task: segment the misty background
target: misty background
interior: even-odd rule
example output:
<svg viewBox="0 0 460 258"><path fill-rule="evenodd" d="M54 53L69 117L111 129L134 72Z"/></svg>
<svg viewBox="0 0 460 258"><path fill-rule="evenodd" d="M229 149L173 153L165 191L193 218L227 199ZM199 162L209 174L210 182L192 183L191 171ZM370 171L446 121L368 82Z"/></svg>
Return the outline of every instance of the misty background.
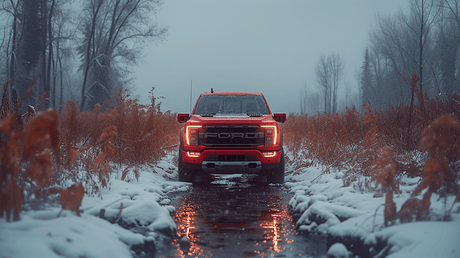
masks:
<svg viewBox="0 0 460 258"><path fill-rule="evenodd" d="M190 107L190 87L193 80L193 105L200 93L210 91L239 91L262 92L266 97L273 112L292 113L341 112L355 105L359 110L364 102L378 109L387 109L392 105L409 104L415 91L411 90L407 82L415 72L420 78L418 91L432 98L446 97L458 91L459 85L455 79L459 71L458 62L460 0L368 0L288 1L158 0L82 0L70 2L61 0L12 0L3 2L0 13L2 23L0 51L0 79L8 83L0 90L4 99L13 100L17 94L23 112L27 112L27 106L56 107L61 112L67 100L79 101L81 110L91 110L97 102L106 107L123 84L143 104L151 104L151 88L155 97L163 96L161 111L188 112Z"/></svg>
<svg viewBox="0 0 460 258"><path fill-rule="evenodd" d="M378 13L387 14L395 13L408 2L398 0L380 1L376 0L282 1L217 1L209 0L197 1L174 0L165 2L157 20L167 25L169 30L165 42L147 48L145 61L136 72L137 92L143 102L147 101L144 89L155 85L157 93L165 97L163 108L178 112L189 112L190 84L193 79L193 104L200 93L210 91L211 86L216 91L255 91L263 93L267 99L272 110L278 112L300 112L299 92L305 83L310 93L318 91L315 76L315 65L321 54L338 53L342 56L345 64L345 74L340 86L348 83L354 94L358 94L358 83L357 76L363 61L365 48L368 43L369 33ZM345 92L342 88L340 96Z"/></svg>

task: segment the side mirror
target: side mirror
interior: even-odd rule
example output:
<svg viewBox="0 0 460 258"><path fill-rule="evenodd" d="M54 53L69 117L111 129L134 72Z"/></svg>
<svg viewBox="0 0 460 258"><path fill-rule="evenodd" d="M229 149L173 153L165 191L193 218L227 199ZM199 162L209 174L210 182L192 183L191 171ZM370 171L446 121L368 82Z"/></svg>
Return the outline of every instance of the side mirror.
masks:
<svg viewBox="0 0 460 258"><path fill-rule="evenodd" d="M179 122L179 123L183 123L188 121L190 118L189 114L187 113L178 113L177 118Z"/></svg>
<svg viewBox="0 0 460 258"><path fill-rule="evenodd" d="M273 117L275 121L279 122L280 123L284 123L286 120L286 113L274 113Z"/></svg>

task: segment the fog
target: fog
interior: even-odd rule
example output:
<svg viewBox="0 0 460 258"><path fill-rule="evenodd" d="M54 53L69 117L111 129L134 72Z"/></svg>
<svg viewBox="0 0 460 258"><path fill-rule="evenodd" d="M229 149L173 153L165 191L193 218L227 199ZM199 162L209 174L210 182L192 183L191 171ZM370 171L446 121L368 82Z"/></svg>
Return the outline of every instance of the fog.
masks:
<svg viewBox="0 0 460 258"><path fill-rule="evenodd" d="M157 16L159 23L168 26L169 32L164 42L153 42L145 48L144 60L135 71L135 95L144 103L148 103L148 89L155 87L155 96L164 96L162 110L170 110L174 112L188 112L190 104L190 88L193 81L192 103L194 104L199 94L208 91L212 88L216 91L241 91L260 92L265 95L273 112L300 112L298 96L300 88L306 83L312 92L316 90L315 69L316 62L321 54L338 53L344 58L346 74L339 87L339 98L346 82L350 83L354 92L358 92L357 74L362 64L369 33L375 20L376 14L393 14L408 3L404 0L337 0L317 1L303 0L275 1L257 0L245 1L201 0L197 1L181 0L166 0Z"/></svg>

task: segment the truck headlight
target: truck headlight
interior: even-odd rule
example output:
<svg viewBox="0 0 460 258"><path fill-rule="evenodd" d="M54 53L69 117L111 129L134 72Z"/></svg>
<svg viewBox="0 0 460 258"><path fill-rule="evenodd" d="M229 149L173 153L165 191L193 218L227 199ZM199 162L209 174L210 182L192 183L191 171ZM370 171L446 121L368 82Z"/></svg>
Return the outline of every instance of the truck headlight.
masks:
<svg viewBox="0 0 460 258"><path fill-rule="evenodd" d="M197 126L189 125L185 127L186 137L186 144L190 146L198 146L198 141L199 129L203 127L201 126Z"/></svg>
<svg viewBox="0 0 460 258"><path fill-rule="evenodd" d="M260 127L263 128L265 132L265 146L272 146L276 145L277 141L277 126L275 125L264 125Z"/></svg>

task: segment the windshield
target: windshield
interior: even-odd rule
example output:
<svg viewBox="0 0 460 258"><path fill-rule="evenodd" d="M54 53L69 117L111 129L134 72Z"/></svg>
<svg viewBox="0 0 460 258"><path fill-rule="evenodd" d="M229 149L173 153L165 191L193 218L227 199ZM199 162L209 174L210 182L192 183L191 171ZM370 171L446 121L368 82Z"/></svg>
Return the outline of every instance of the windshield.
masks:
<svg viewBox="0 0 460 258"><path fill-rule="evenodd" d="M260 95L205 95L200 97L196 106L194 113L196 115L205 115L228 114L235 114L258 115L269 115L269 111L266 103L264 98Z"/></svg>

